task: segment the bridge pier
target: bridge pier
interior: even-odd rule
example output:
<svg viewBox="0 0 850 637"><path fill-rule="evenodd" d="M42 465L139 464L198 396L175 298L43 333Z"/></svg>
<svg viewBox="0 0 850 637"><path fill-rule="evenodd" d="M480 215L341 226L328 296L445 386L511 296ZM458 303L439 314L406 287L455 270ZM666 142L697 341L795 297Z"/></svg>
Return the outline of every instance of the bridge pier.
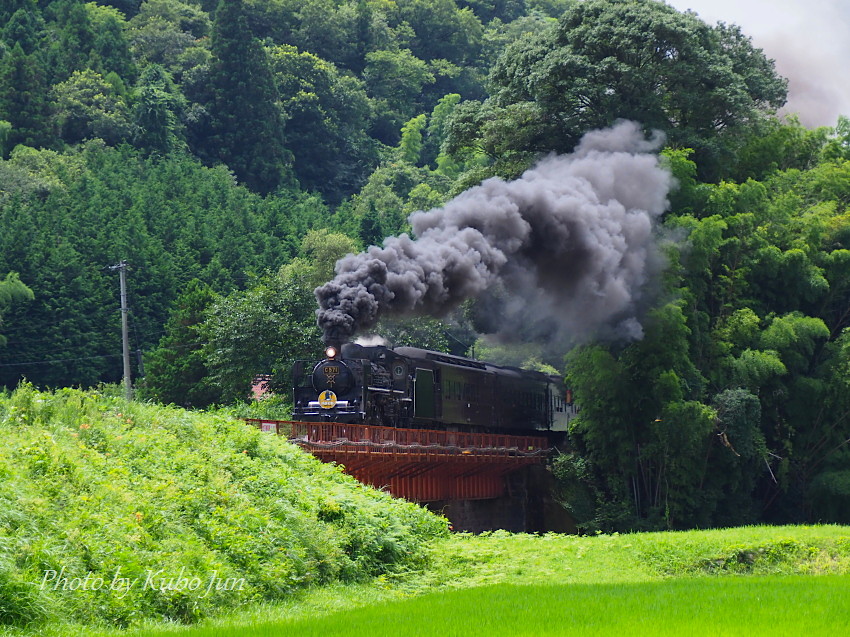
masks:
<svg viewBox="0 0 850 637"><path fill-rule="evenodd" d="M576 533L575 523L569 514L554 498L554 479L544 465L538 464L528 466L504 476L506 490L500 497L481 499L459 499L422 502L427 508L448 518L454 531L478 533L500 529L512 532L541 533L549 532Z"/></svg>

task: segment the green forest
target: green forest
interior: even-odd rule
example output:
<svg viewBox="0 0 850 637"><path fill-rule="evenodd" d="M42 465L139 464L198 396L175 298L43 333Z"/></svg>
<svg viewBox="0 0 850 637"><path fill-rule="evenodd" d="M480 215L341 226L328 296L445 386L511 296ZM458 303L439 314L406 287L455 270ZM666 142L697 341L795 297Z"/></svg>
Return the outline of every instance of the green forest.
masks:
<svg viewBox="0 0 850 637"><path fill-rule="evenodd" d="M656 233L667 263L643 318L644 338L629 342L585 341L565 352L530 343L498 344L488 339L488 309L472 300L451 316L384 319L378 331L392 342L563 372L582 410L569 432L569 450L554 462L562 499L584 532L812 521L850 522L850 119L814 130L777 113L787 97L787 83L746 34L732 24L711 25L654 0L5 0L0 11L0 384L9 392L25 380L41 388L90 387L122 379L118 262L126 261L134 384L140 399L197 408L246 401L255 375L271 374L283 410L292 360L315 357L321 345L313 289L332 278L337 259L410 229L408 215L440 206L490 176L512 180L549 153L570 153L585 133L627 119L664 135L663 162L677 180Z"/></svg>

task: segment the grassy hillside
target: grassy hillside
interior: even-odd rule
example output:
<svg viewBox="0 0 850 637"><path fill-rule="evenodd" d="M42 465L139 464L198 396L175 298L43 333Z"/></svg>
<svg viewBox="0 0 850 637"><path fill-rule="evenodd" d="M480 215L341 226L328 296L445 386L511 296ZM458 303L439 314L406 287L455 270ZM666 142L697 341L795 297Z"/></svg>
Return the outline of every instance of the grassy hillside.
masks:
<svg viewBox="0 0 850 637"><path fill-rule="evenodd" d="M155 617L190 623L213 612L286 597L314 584L363 579L419 564L426 540L446 533L445 521L410 504L361 486L334 466L323 464L286 442L223 415L196 413L126 401L104 393L67 389L45 394L25 385L11 394L0 395L0 562L0 625L33 625L56 619L124 627Z"/></svg>

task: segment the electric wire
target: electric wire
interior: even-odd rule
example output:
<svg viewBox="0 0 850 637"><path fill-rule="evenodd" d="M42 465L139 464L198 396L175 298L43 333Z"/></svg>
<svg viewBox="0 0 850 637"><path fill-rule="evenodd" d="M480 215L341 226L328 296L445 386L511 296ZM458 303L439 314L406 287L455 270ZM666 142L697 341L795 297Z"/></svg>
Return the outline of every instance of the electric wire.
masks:
<svg viewBox="0 0 850 637"><path fill-rule="evenodd" d="M45 365L90 360L110 358L121 358L123 354L107 354L103 355L96 355L83 357L45 360L39 361L32 361L8 363L0 363L0 367L28 366L37 365Z"/></svg>

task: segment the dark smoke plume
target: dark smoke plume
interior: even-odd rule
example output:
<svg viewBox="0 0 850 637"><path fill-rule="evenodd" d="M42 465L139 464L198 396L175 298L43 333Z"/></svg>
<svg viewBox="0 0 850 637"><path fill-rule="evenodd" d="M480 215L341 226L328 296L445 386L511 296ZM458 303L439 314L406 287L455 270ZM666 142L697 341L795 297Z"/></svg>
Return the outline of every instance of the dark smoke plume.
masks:
<svg viewBox="0 0 850 637"><path fill-rule="evenodd" d="M546 158L513 182L492 178L452 199L444 207L410 216L415 239L405 234L390 238L360 254L347 256L336 263L336 278L315 290L320 307L316 314L326 342L340 343L374 326L382 314L409 315L443 315L467 299L497 288L506 291L511 307L505 307L504 327L511 329L510 322L524 316L553 319L561 333L573 340L606 331L627 338L640 338L639 308L647 285L660 266L653 235L654 222L665 209L672 178L653 153L661 143L657 138L647 141L636 123L623 121L612 128L586 134L573 154Z"/></svg>

